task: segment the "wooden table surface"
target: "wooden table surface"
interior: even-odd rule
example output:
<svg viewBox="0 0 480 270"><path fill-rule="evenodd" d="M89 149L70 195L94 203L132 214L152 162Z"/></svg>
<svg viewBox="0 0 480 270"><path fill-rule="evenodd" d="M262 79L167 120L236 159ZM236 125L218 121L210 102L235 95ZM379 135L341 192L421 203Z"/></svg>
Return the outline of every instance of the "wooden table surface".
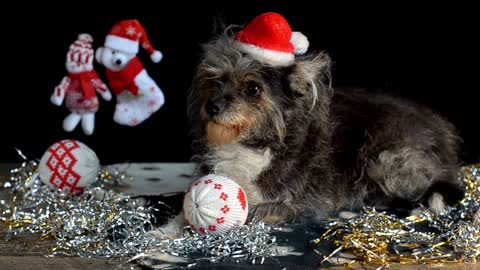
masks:
<svg viewBox="0 0 480 270"><path fill-rule="evenodd" d="M133 263L122 263L118 260L99 259L72 257L58 257L48 258L44 256L46 248L50 243L46 241L39 241L26 245L15 240L8 242L4 241L6 233L5 229L0 222L0 270L17 270L34 270L60 269L71 270L111 270L109 269L121 270L125 269L136 270L143 269ZM440 266L420 265L404 265L394 264L387 269L399 269L408 270L429 269L452 270L461 270L480 269L480 264L452 264ZM10 169L16 166L13 164L0 164L0 182L7 177ZM212 265L207 269L241 269L232 265L228 266ZM252 267L252 269L269 269L267 265ZM331 269L353 269L343 267L329 268ZM357 265L354 269L365 269ZM0 199L6 195L0 192ZM277 264L273 269L280 269Z"/></svg>

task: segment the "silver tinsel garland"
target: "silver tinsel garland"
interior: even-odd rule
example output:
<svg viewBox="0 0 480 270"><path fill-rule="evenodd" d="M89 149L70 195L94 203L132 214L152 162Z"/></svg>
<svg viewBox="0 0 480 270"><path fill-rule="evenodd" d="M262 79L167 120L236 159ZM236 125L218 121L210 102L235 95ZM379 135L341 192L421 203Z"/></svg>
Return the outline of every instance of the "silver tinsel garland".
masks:
<svg viewBox="0 0 480 270"><path fill-rule="evenodd" d="M96 182L79 195L73 196L51 190L34 176L38 164L34 161L26 161L19 168L11 170L11 177L2 183L1 192L10 196L0 201L0 220L8 230L7 240L21 239L25 242L47 241L52 244L46 255L73 255L85 257L121 257L128 258L140 254L150 254L158 252L175 256L191 258L194 265L197 260L207 260L211 262L233 261L237 262L260 263L274 255L274 250L277 244L273 231L273 227L257 222L235 228L225 235L201 235L185 227L183 237L172 239L155 236L149 233L153 227L153 212L157 210L147 205L143 199L131 197L113 190L118 184L128 182L130 178L125 172L104 170L100 173ZM428 263L432 264L456 262L473 261L480 255L480 165L464 166L460 176L467 185L466 197L459 203L438 217L427 211L404 218L378 211L372 208L365 208L360 217L348 220L329 220L324 223L326 231L321 237L312 241L312 245L323 257L325 261L344 253L351 253L355 258L349 257L346 263L359 263L383 267L393 262L406 263ZM331 242L335 250L327 255L320 246L325 242Z"/></svg>
<svg viewBox="0 0 480 270"><path fill-rule="evenodd" d="M34 175L38 163L34 161L25 161L20 167L12 170L10 179L3 183L3 189L9 193L10 199L0 201L0 221L4 223L8 229L7 240L28 236L28 241L32 241L31 234L38 236L37 240L54 240L48 255L78 255L84 257L112 257L132 255L142 251L147 247L145 242L141 241L142 237L152 226L152 208L144 206L144 201L140 199L134 199L106 188L118 181L125 181L126 175L122 173L114 174L104 171L99 174L97 181L80 195L71 195L52 190Z"/></svg>
<svg viewBox="0 0 480 270"><path fill-rule="evenodd" d="M198 260L207 260L213 263L222 262L233 260L238 262L243 261L247 261L253 264L262 264L266 258L277 255L273 250L276 243L276 237L269 235L273 228L264 224L263 222L254 222L250 224L235 227L225 234L219 235L207 234L203 235L189 229L188 227L184 228L183 237L174 239L168 239L152 241L152 242L147 252L152 253L159 252L175 256L188 257Z"/></svg>
<svg viewBox="0 0 480 270"><path fill-rule="evenodd" d="M131 257L139 254L155 252L163 252L168 254L218 262L230 259L247 262L262 263L264 259L272 254L271 248L275 243L275 238L269 234L271 228L260 222L237 227L223 236L201 235L185 227L183 237L175 239L168 239L164 237L152 237L148 232L153 229L153 207L146 206L144 199L131 197L113 190L120 183L129 182L129 176L123 172L102 170L96 182L79 195L71 195L52 190L36 177L37 162L26 160L20 167L12 170L10 179L3 182L2 191L11 197L0 201L0 220L8 229L7 240L20 239L24 242L47 241L52 244L46 255L68 255L86 257ZM38 238L32 238L33 233Z"/></svg>

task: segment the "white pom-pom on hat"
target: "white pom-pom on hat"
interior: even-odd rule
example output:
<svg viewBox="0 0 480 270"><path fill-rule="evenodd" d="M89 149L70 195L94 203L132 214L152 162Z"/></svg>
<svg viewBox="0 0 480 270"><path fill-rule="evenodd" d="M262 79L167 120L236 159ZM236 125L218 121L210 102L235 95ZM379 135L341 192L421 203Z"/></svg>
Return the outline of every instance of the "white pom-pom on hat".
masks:
<svg viewBox="0 0 480 270"><path fill-rule="evenodd" d="M84 42L88 43L92 43L93 41L93 39L91 35L87 33L83 33L79 34L77 39Z"/></svg>
<svg viewBox="0 0 480 270"><path fill-rule="evenodd" d="M292 32L291 42L294 47L294 51L295 55L301 55L306 53L308 49L309 45L309 42L307 37L300 32L294 32L296 31Z"/></svg>
<svg viewBox="0 0 480 270"><path fill-rule="evenodd" d="M155 63L159 63L162 59L163 58L163 54L160 51L156 50L150 55L151 60Z"/></svg>

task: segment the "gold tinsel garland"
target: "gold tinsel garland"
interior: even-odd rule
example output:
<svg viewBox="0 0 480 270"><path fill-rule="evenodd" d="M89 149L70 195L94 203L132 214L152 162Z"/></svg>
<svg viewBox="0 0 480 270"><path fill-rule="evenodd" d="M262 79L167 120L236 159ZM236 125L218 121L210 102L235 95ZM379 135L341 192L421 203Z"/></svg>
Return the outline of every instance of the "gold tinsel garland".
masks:
<svg viewBox="0 0 480 270"><path fill-rule="evenodd" d="M467 187L465 197L455 206L447 209L443 214L437 216L429 211L416 215L412 215L405 218L399 218L395 215L377 211L373 208L364 208L362 213L359 217L348 220L330 220L323 224L327 231L319 238L312 241L313 247L318 249L322 243L332 241L336 249L328 255L324 257L324 261L331 261L340 254L351 254L354 258L341 260L347 264L359 263L377 266L387 266L393 262L404 264L409 263L425 263L432 264L474 261L480 254L480 218L479 214L480 202L480 164L463 167L459 175L465 182Z"/></svg>

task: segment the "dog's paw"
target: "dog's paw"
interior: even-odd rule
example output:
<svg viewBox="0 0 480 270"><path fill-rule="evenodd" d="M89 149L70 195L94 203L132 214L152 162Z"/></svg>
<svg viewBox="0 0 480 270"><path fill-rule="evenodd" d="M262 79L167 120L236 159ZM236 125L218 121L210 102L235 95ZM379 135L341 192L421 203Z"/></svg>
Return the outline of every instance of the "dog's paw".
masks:
<svg viewBox="0 0 480 270"><path fill-rule="evenodd" d="M260 219L260 221L262 221L268 224L273 224L278 223L286 220L285 219L285 218L280 216L274 215L269 215Z"/></svg>
<svg viewBox="0 0 480 270"><path fill-rule="evenodd" d="M341 219L352 219L358 217L359 217L360 214L356 212L348 211L342 211L338 213L338 217Z"/></svg>
<svg viewBox="0 0 480 270"><path fill-rule="evenodd" d="M290 213L290 209L282 203L276 202L266 202L255 205L252 209L250 216L247 220L253 220L262 221L266 223L271 224L277 223L288 220L288 217Z"/></svg>
<svg viewBox="0 0 480 270"><path fill-rule="evenodd" d="M433 193L429 199L428 200L428 204L429 208L435 215L439 215L443 213L446 209L447 207L445 203L444 198L441 194L437 193Z"/></svg>
<svg viewBox="0 0 480 270"><path fill-rule="evenodd" d="M167 223L161 227L158 228L150 231L147 234L148 237L157 238L177 238L182 236L183 230L183 229L186 225L185 219L184 219L183 215L178 215L172 219Z"/></svg>
<svg viewBox="0 0 480 270"><path fill-rule="evenodd" d="M151 230L144 234L147 239L163 239L169 237L160 229L162 228L159 228Z"/></svg>
<svg viewBox="0 0 480 270"><path fill-rule="evenodd" d="M417 216L422 214L426 211L428 210L424 207L418 207L413 209L412 209L409 214L411 216Z"/></svg>

